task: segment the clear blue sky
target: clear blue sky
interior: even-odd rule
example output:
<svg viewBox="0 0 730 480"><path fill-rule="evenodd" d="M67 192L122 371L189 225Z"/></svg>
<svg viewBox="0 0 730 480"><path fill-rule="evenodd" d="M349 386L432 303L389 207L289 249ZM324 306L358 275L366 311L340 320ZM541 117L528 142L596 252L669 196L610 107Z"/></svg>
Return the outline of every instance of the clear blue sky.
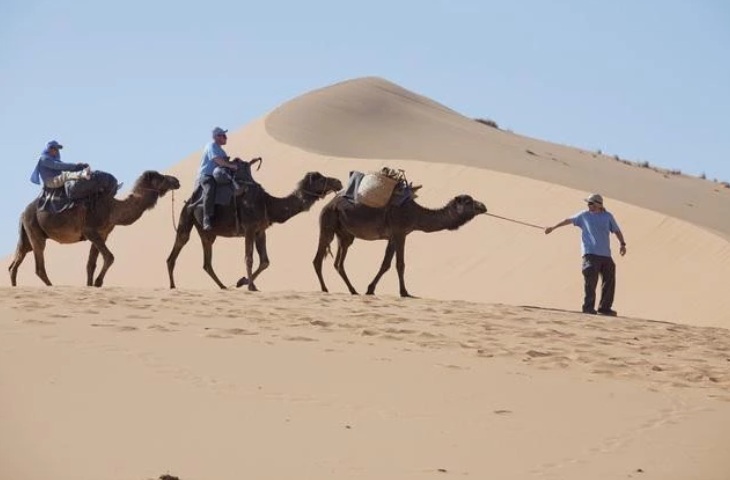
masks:
<svg viewBox="0 0 730 480"><path fill-rule="evenodd" d="M205 144L213 125L236 129L261 116L292 97L332 83L360 76L378 75L472 117L487 117L518 133L604 152L730 182L730 3L723 0L576 0L530 1L444 0L347 2L331 0L249 2L221 0L214 2L128 0L124 2L5 0L0 3L0 142L6 172L0 197L4 205L0 228L0 254L12 253L16 240L18 214L38 191L27 179L46 141L56 139L64 144L64 161L87 162L129 184L143 169L165 169Z"/></svg>

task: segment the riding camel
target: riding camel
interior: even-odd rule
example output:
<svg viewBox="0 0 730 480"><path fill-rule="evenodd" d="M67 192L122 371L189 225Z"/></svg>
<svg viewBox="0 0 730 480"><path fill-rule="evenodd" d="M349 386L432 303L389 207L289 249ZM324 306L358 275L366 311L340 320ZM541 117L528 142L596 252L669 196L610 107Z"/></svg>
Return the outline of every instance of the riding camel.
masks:
<svg viewBox="0 0 730 480"><path fill-rule="evenodd" d="M383 261L379 271L366 290L368 295L374 294L377 283L390 267L395 254L401 297L411 297L406 288L404 280L405 262L404 257L406 236L414 231L431 232L457 229L471 220L477 215L488 212L486 206L468 195L458 195L440 209L428 209L418 204L412 199L408 199L400 206L391 206L380 208L375 208L359 203L353 203L343 196L335 196L322 210L320 216L320 233L318 249L313 264L323 292L328 292L322 273L322 263L326 254L331 253L330 244L336 235L338 240L338 247L334 262L334 266L352 294L357 294L346 273L344 265L347 253L355 238L366 240L388 240Z"/></svg>
<svg viewBox="0 0 730 480"><path fill-rule="evenodd" d="M37 275L48 286L52 285L45 270L44 250L47 238L62 244L74 243L86 240L90 241L91 245L87 263L87 285L99 287L103 285L105 275L114 261L114 257L106 244L107 237L117 225L123 226L130 225L139 219L145 211L153 208L160 197L164 196L168 191L178 189L180 184L177 178L154 171L145 171L136 181L129 195L123 200L114 199L115 191L98 194L88 199L78 200L76 206L58 213L38 210L37 200L30 203L20 216L19 238L14 258L9 268L12 286L16 286L18 268L27 254L33 250ZM103 256L103 265L96 279L93 278L99 253Z"/></svg>
<svg viewBox="0 0 730 480"><path fill-rule="evenodd" d="M218 236L229 237L245 237L245 258L246 276L238 280L237 287L248 285L248 290L257 291L254 281L270 264L266 248L266 230L272 223L283 223L298 214L309 210L315 202L322 199L328 194L342 189L342 183L338 179L325 176L318 172L309 172L300 180L292 193L282 198L272 196L257 184L248 187L244 193L235 195L230 205L215 205L215 220L210 231L203 230L201 218L195 214L195 205L198 197L196 191L186 203L180 214L175 242L167 262L171 290L175 288L174 271L177 258L189 239L192 228L195 227L201 239L203 250L203 268L221 289L227 288L219 279L212 267L212 246ZM235 178L242 182L247 179L239 179L239 172L246 172L249 163L236 158L233 162L239 165ZM258 268L253 272L253 251L255 245L259 258Z"/></svg>

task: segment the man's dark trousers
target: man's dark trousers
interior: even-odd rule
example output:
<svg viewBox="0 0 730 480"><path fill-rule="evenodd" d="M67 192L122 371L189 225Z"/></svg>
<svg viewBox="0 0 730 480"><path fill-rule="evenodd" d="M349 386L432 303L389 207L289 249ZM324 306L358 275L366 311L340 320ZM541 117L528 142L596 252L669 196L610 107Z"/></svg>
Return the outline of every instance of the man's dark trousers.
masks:
<svg viewBox="0 0 730 480"><path fill-rule="evenodd" d="M588 254L583 256L583 262L582 271L584 278L584 284L585 294L583 306L583 312L595 310L596 291L599 275L601 276L602 280L601 298L599 306L599 311L610 311L613 304L615 291L615 264L611 257Z"/></svg>

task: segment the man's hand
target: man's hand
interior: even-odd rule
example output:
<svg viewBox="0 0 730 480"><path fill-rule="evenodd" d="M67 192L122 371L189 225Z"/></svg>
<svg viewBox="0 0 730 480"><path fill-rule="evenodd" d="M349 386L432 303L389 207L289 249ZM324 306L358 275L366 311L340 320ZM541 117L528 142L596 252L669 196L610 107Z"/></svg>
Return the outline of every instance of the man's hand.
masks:
<svg viewBox="0 0 730 480"><path fill-rule="evenodd" d="M626 245L624 244L620 246L620 255L623 256L626 254Z"/></svg>

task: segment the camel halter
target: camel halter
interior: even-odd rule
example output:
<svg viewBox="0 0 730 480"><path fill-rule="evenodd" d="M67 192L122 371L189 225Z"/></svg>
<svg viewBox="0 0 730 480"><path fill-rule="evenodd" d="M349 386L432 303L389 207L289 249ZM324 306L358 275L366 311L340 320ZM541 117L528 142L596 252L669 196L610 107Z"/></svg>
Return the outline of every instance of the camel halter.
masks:
<svg viewBox="0 0 730 480"><path fill-rule="evenodd" d="M303 189L302 192L306 194L315 196L319 199L323 198L327 195L328 191L329 182L329 178L325 177L325 183L322 192L318 193L311 190ZM311 184L311 179L307 182Z"/></svg>

